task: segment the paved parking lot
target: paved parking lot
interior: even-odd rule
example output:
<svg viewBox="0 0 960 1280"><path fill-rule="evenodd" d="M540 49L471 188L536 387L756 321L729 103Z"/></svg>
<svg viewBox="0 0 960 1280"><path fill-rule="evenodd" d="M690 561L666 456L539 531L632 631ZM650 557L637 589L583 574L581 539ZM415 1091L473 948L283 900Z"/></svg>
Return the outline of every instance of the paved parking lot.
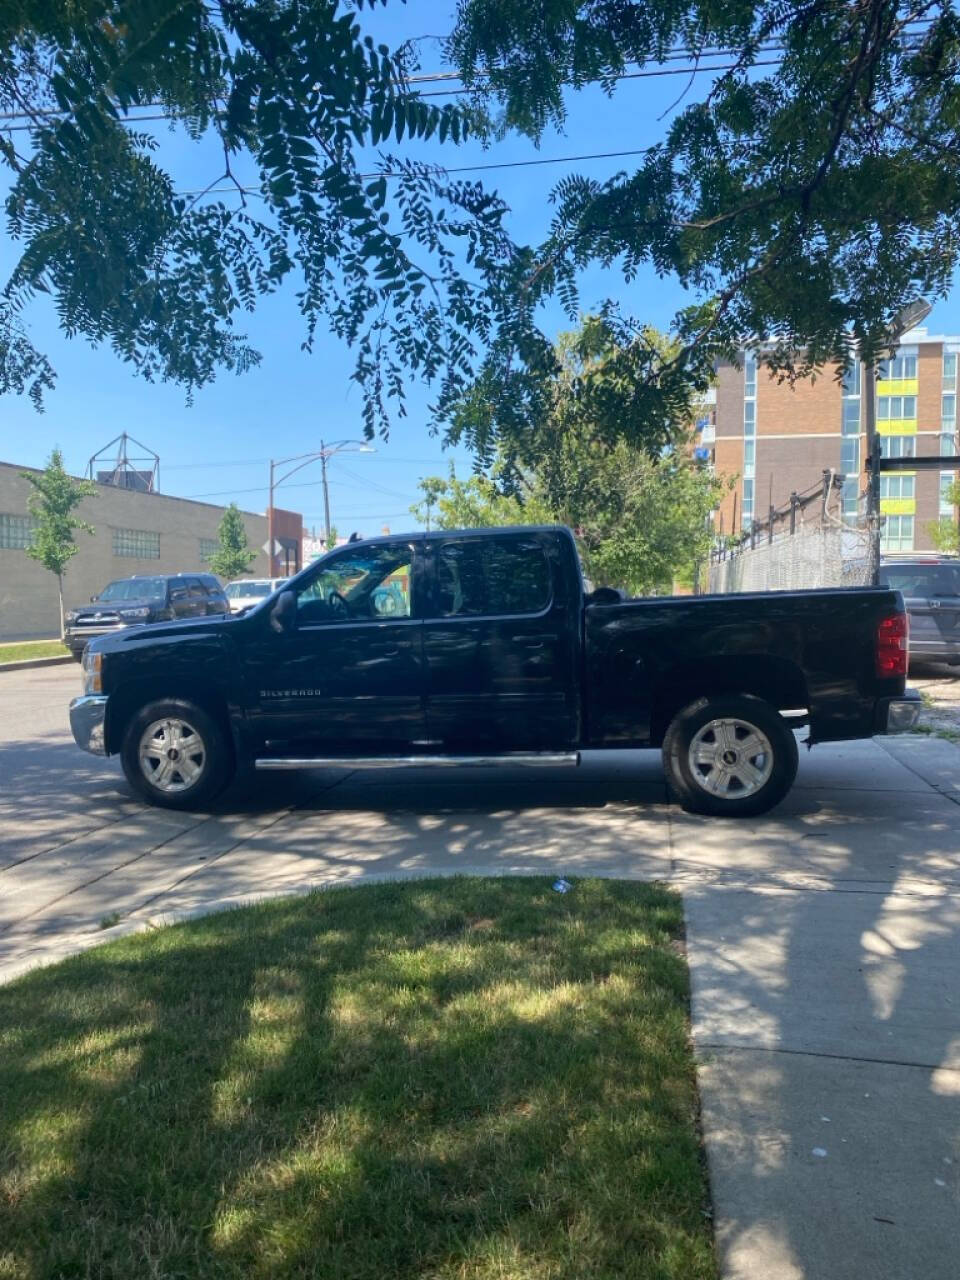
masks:
<svg viewBox="0 0 960 1280"><path fill-rule="evenodd" d="M371 876L480 871L604 874L670 880L685 896L703 1115L724 1274L773 1280L875 1276L954 1280L960 1215L960 748L921 737L821 748L803 756L798 787L774 814L748 822L722 822L689 817L667 805L655 753L598 753L577 772L427 776L421 773L272 775L206 814L175 815L145 808L130 797L116 761L97 761L72 747L65 708L78 683L76 668L58 667L0 676L0 982L34 964L152 921L269 894Z"/></svg>

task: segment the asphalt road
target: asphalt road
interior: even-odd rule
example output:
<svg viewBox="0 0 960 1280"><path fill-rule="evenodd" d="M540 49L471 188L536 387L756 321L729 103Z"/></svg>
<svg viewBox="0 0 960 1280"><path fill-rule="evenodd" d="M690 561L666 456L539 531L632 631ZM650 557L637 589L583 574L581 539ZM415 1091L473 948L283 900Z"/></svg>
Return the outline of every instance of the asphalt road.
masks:
<svg viewBox="0 0 960 1280"><path fill-rule="evenodd" d="M776 811L761 819L732 823L690 817L667 805L656 753L596 753L578 771L430 775L420 772L271 775L204 814L173 815L134 802L116 763L87 756L71 744L65 707L79 684L76 667L0 674L0 983L37 964L146 924L257 898L361 878L473 871L632 876L670 881L684 894L692 988L692 1019L718 1240L724 1276L747 1280L956 1280L960 1219L960 747L917 737L823 747L803 754L797 787Z"/></svg>

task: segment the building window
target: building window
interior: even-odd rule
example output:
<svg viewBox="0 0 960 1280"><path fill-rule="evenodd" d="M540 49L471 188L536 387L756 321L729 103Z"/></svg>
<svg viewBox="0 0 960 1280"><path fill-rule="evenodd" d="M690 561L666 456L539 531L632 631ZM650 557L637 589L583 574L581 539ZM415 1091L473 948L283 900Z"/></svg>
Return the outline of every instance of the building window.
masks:
<svg viewBox="0 0 960 1280"><path fill-rule="evenodd" d="M879 451L882 457L896 458L916 456L916 436L911 434L907 435L900 435L892 434L878 437Z"/></svg>
<svg viewBox="0 0 960 1280"><path fill-rule="evenodd" d="M754 501L754 485L755 483L753 478L744 478L743 483L743 500L742 507L741 526L744 531L748 531L752 524Z"/></svg>
<svg viewBox="0 0 960 1280"><path fill-rule="evenodd" d="M877 411L878 420L915 420L917 415L917 397L912 395L906 396L878 396ZM950 397L944 397L945 401Z"/></svg>
<svg viewBox="0 0 960 1280"><path fill-rule="evenodd" d="M909 551L914 550L914 515L900 515L898 516L886 516L881 527L881 549L888 552Z"/></svg>
<svg viewBox="0 0 960 1280"><path fill-rule="evenodd" d="M28 516L5 514L0 514L0 549L24 549L29 545L35 522L32 517Z"/></svg>
<svg viewBox="0 0 960 1280"><path fill-rule="evenodd" d="M844 373L843 380L841 462L841 471L845 477L842 493L842 518L846 524L855 524L858 514L859 494L861 413L861 367L859 361L855 361Z"/></svg>
<svg viewBox="0 0 960 1280"><path fill-rule="evenodd" d="M160 534L155 532L127 529L113 529L113 554L118 557L141 559L160 559Z"/></svg>
<svg viewBox="0 0 960 1280"><path fill-rule="evenodd" d="M844 397L859 397L860 393L861 368L859 360L852 363L844 372L843 379L843 393Z"/></svg>
<svg viewBox="0 0 960 1280"><path fill-rule="evenodd" d="M208 564L211 558L219 550L219 542L217 539L203 538L199 538L199 550L201 563Z"/></svg>
<svg viewBox="0 0 960 1280"><path fill-rule="evenodd" d="M954 505L950 499L949 494L954 484L956 476L954 472L941 472L939 480L939 517L952 517L954 513Z"/></svg>
<svg viewBox="0 0 960 1280"><path fill-rule="evenodd" d="M956 391L957 366L957 352L944 351L943 358L943 368L942 383L944 391Z"/></svg>
<svg viewBox="0 0 960 1280"><path fill-rule="evenodd" d="M755 473L755 440L751 439L744 442L744 475L751 478Z"/></svg>
<svg viewBox="0 0 960 1280"><path fill-rule="evenodd" d="M917 378L917 356L912 355L899 355L889 360L881 361L878 367L880 380L911 380Z"/></svg>
<svg viewBox="0 0 960 1280"><path fill-rule="evenodd" d="M940 448L939 452L941 457L952 457L957 455L957 446L955 434L952 432L944 432L939 436L940 444Z"/></svg>
<svg viewBox="0 0 960 1280"><path fill-rule="evenodd" d="M915 475L901 474L880 475L880 499L915 499Z"/></svg>
<svg viewBox="0 0 960 1280"><path fill-rule="evenodd" d="M756 428L756 402L753 400L745 400L744 407L744 431L745 435L754 435Z"/></svg>
<svg viewBox="0 0 960 1280"><path fill-rule="evenodd" d="M744 363L744 394L745 398L756 398L757 366L755 355L749 352L745 354Z"/></svg>

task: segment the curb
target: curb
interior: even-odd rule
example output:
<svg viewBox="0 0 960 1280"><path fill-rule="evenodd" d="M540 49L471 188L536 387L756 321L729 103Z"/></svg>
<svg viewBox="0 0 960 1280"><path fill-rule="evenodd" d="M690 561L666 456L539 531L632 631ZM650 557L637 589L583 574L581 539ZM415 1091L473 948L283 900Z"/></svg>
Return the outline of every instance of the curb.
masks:
<svg viewBox="0 0 960 1280"><path fill-rule="evenodd" d="M7 663L0 662L0 672L26 670L44 667L74 663L74 658L70 655L21 660Z"/></svg>

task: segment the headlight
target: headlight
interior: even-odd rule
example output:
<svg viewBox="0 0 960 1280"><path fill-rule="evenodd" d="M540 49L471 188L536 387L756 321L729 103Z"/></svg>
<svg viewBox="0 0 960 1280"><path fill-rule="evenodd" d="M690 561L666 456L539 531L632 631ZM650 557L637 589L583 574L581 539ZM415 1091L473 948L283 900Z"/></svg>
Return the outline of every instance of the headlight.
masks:
<svg viewBox="0 0 960 1280"><path fill-rule="evenodd" d="M84 653L82 662L83 682L82 680L83 693L87 695L102 693L102 655L98 653L91 653L88 648Z"/></svg>
<svg viewBox="0 0 960 1280"><path fill-rule="evenodd" d="M149 607L137 607L139 608L123 609L119 611L121 619L128 620L143 619L150 616L151 610Z"/></svg>
<svg viewBox="0 0 960 1280"><path fill-rule="evenodd" d="M77 617L77 611L70 610L65 613L65 622L71 623L75 621Z"/></svg>

